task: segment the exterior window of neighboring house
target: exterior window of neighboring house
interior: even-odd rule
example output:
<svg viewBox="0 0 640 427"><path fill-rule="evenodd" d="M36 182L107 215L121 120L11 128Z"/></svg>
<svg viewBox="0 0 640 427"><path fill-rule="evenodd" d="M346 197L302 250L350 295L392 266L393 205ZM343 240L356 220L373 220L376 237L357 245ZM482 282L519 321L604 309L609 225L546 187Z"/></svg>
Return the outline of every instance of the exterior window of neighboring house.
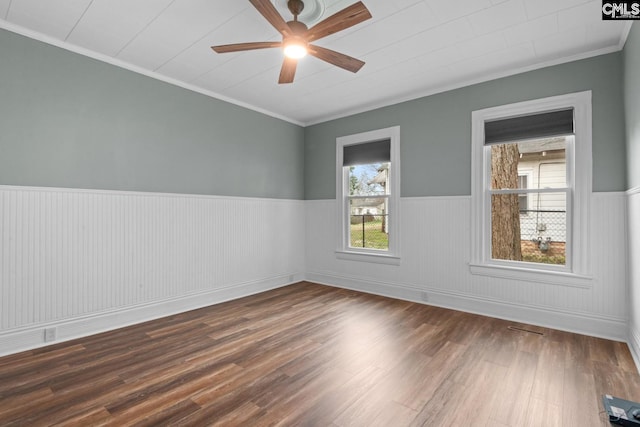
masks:
<svg viewBox="0 0 640 427"><path fill-rule="evenodd" d="M527 215L529 206L528 203L528 194L519 194L519 210L521 215ZM528 189L528 184L529 176L528 174L524 174L518 171L518 189Z"/></svg>
<svg viewBox="0 0 640 427"><path fill-rule="evenodd" d="M538 273L571 275L579 280L588 276L588 217L591 186L591 92L579 93L481 110L473 113L473 185L472 198L473 222L472 273L518 277L519 270L531 276Z"/></svg>
<svg viewBox="0 0 640 427"><path fill-rule="evenodd" d="M370 260L377 262L398 263L398 243L399 153L399 126L337 138L336 192L338 204L338 257L345 259Z"/></svg>

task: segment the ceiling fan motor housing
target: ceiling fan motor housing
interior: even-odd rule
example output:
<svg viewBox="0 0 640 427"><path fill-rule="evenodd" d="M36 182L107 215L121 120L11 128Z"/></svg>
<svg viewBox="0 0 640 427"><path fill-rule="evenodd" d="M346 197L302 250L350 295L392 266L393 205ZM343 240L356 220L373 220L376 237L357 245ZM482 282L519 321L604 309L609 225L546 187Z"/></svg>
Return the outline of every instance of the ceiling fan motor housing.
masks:
<svg viewBox="0 0 640 427"><path fill-rule="evenodd" d="M308 29L307 25L299 21L288 21L287 24L293 33L297 36L298 36L302 37L304 34Z"/></svg>

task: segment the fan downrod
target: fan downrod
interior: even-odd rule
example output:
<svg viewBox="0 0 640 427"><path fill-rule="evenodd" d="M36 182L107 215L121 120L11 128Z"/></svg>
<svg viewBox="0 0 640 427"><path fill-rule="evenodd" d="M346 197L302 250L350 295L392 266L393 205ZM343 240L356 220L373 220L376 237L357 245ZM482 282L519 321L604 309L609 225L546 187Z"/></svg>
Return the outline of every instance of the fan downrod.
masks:
<svg viewBox="0 0 640 427"><path fill-rule="evenodd" d="M297 20L298 15L302 12L304 8L304 4L302 0L288 0L287 5L287 6L290 11L294 16L294 21L298 21Z"/></svg>

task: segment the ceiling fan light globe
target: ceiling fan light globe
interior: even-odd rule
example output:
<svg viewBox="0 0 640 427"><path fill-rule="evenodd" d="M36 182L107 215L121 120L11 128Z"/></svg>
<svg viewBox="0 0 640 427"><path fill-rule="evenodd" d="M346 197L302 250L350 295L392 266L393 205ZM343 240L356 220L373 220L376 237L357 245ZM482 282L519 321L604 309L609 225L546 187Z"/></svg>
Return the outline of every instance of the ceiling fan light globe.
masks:
<svg viewBox="0 0 640 427"><path fill-rule="evenodd" d="M306 46L296 43L287 44L284 48L284 54L289 58L294 59L298 59L302 58L307 55L308 52Z"/></svg>

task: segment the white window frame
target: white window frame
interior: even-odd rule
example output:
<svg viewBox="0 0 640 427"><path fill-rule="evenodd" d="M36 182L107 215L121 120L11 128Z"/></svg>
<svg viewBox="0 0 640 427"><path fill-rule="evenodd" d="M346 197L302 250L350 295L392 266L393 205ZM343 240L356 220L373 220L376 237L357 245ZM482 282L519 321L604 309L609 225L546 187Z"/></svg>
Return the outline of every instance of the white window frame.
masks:
<svg viewBox="0 0 640 427"><path fill-rule="evenodd" d="M337 242L336 257L342 259L396 265L400 264L400 205L399 201L400 195L400 126L385 128L336 138L336 200L337 208L336 225ZM349 195L348 186L349 178L348 167L343 166L344 146L361 144L378 141L390 139L390 166L389 177L388 216L389 245L388 250L384 250L349 247L349 233L350 222Z"/></svg>
<svg viewBox="0 0 640 427"><path fill-rule="evenodd" d="M484 109L472 112L472 219L471 254L470 269L473 274L529 281L587 288L591 287L591 276L589 258L589 222L590 200L592 189L592 122L591 91L586 91ZM515 261L497 260L491 258L490 167L490 146L484 145L484 129L486 121L508 118L563 109L574 108L575 136L566 146L567 169L566 265L562 266Z"/></svg>

